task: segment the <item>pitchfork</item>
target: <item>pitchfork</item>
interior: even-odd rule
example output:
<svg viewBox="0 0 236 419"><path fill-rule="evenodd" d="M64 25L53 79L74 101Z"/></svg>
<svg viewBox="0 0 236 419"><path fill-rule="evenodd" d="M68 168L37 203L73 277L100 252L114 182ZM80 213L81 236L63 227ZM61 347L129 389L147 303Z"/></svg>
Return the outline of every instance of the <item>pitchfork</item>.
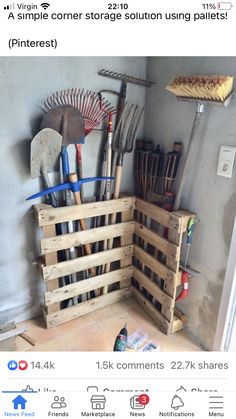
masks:
<svg viewBox="0 0 236 419"><path fill-rule="evenodd" d="M113 151L117 157L117 161L115 169L115 184L114 188L113 199L119 199L122 174L123 162L125 153L130 153L133 149L134 142L139 124L144 108L139 112L137 104L136 106L132 105L126 105L123 112L114 134L113 139ZM116 220L116 213L112 213L110 219L110 224L115 224ZM108 250L112 249L113 245L113 238L108 240L108 244L107 246ZM105 265L105 273L110 272L110 264ZM107 287L103 287L103 294L107 293L108 289Z"/></svg>

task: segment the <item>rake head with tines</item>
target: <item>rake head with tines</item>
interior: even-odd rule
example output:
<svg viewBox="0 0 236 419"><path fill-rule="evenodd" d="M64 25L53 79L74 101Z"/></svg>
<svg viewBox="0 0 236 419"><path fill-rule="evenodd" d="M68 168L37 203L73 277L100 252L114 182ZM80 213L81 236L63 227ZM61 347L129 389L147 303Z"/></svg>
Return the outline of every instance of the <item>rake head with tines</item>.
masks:
<svg viewBox="0 0 236 419"><path fill-rule="evenodd" d="M120 161L119 165L123 165L123 158L124 154L132 152L135 138L144 108L143 108L139 112L137 104L136 106L132 105L128 106L127 103L115 132L113 140L113 151L119 155L119 159Z"/></svg>
<svg viewBox="0 0 236 419"><path fill-rule="evenodd" d="M97 93L89 90L86 91L83 89L72 88L72 89L63 90L55 93L48 97L44 103L46 111L64 105L70 105L74 107L79 110L82 115L84 119L85 125L85 135L87 135L105 119L108 113L112 114L116 112L116 109L111 105L109 101L104 98L99 99Z"/></svg>

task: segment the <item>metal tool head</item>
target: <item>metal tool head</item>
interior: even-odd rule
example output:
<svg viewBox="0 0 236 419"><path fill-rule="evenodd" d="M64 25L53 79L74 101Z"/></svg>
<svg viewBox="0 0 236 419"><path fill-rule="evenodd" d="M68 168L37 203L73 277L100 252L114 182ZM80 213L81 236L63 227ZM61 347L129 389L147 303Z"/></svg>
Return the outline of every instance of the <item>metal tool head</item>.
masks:
<svg viewBox="0 0 236 419"><path fill-rule="evenodd" d="M100 101L97 92L95 92L78 88L73 88L54 93L45 100L44 105L47 112L59 106L64 106L68 105L73 107L79 111L84 119L85 127L85 135L87 135L105 119L108 113L115 113L116 109L106 100L103 97L100 103Z"/></svg>
<svg viewBox="0 0 236 419"><path fill-rule="evenodd" d="M126 105L123 112L114 134L113 141L113 150L118 153L122 155L125 153L130 153L133 149L134 143L137 131L141 118L143 112L143 108L139 113L138 110L138 106L133 105Z"/></svg>
<svg viewBox="0 0 236 419"><path fill-rule="evenodd" d="M54 171L58 163L61 149L62 141L62 136L58 132L54 130L49 128L45 128L40 131L33 139L31 143L31 176L34 178L38 177L45 173L49 172Z"/></svg>
<svg viewBox="0 0 236 419"><path fill-rule="evenodd" d="M149 81L139 78L125 74L115 72L110 70L103 69L99 71L98 74L104 77L106 77L122 81L123 82L136 84L140 86L147 87L151 87L151 85L155 84L155 82Z"/></svg>
<svg viewBox="0 0 236 419"><path fill-rule="evenodd" d="M27 198L26 199L26 200L30 200L35 199L39 197L47 195L54 192L57 192L65 190L70 190L74 193L76 192L80 192L82 184L100 181L110 180L114 180L114 177L91 177L89 178L85 178L77 180L79 181L73 182L67 182L47 188Z"/></svg>
<svg viewBox="0 0 236 419"><path fill-rule="evenodd" d="M41 124L41 128L51 128L53 129L62 135L62 140L64 145L75 144L84 144L84 135L85 129L84 120L82 115L79 110L70 105L58 105L58 106L46 112L43 119Z"/></svg>

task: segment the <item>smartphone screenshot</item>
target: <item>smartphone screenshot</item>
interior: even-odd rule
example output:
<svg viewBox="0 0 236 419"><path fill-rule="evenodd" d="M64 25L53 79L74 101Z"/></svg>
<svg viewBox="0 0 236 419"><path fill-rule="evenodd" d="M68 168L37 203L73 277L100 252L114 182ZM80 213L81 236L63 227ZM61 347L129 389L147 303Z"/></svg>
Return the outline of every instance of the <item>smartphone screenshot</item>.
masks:
<svg viewBox="0 0 236 419"><path fill-rule="evenodd" d="M113 417L117 419L187 417L202 419L213 417L233 418L236 393L236 221L236 101L235 97L236 55L234 46L236 15L236 2L142 1L128 0L124 2L59 0L19 2L0 0L0 144L1 150L0 187L0 417L59 418Z"/></svg>

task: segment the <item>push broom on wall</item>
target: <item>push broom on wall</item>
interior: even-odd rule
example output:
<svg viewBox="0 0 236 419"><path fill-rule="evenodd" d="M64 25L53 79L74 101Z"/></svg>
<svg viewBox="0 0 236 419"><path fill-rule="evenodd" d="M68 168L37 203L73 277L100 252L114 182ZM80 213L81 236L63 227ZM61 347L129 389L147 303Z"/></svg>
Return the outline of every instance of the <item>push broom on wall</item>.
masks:
<svg viewBox="0 0 236 419"><path fill-rule="evenodd" d="M206 105L223 105L225 108L230 102L233 95L233 77L221 75L215 75L211 76L197 76L177 77L165 88L176 95L178 100L191 102L195 102L197 106L195 117L192 128L188 144L179 184L174 204L173 210L176 211L179 209L183 188L187 175L192 157L192 152L193 144L198 132L201 117L205 109Z"/></svg>
<svg viewBox="0 0 236 419"><path fill-rule="evenodd" d="M206 105L221 105L225 107L229 105L233 96L233 77L221 75L215 75L211 76L197 76L177 77L165 88L176 95L178 100L192 102L197 104L196 112L188 144L180 178L179 185L173 207L173 211L177 211L179 209L184 185L187 177L188 172L193 155L193 145L199 129L201 118L206 107ZM184 299L188 292L188 277L187 260L185 260L182 277L182 284L183 288L176 300Z"/></svg>

